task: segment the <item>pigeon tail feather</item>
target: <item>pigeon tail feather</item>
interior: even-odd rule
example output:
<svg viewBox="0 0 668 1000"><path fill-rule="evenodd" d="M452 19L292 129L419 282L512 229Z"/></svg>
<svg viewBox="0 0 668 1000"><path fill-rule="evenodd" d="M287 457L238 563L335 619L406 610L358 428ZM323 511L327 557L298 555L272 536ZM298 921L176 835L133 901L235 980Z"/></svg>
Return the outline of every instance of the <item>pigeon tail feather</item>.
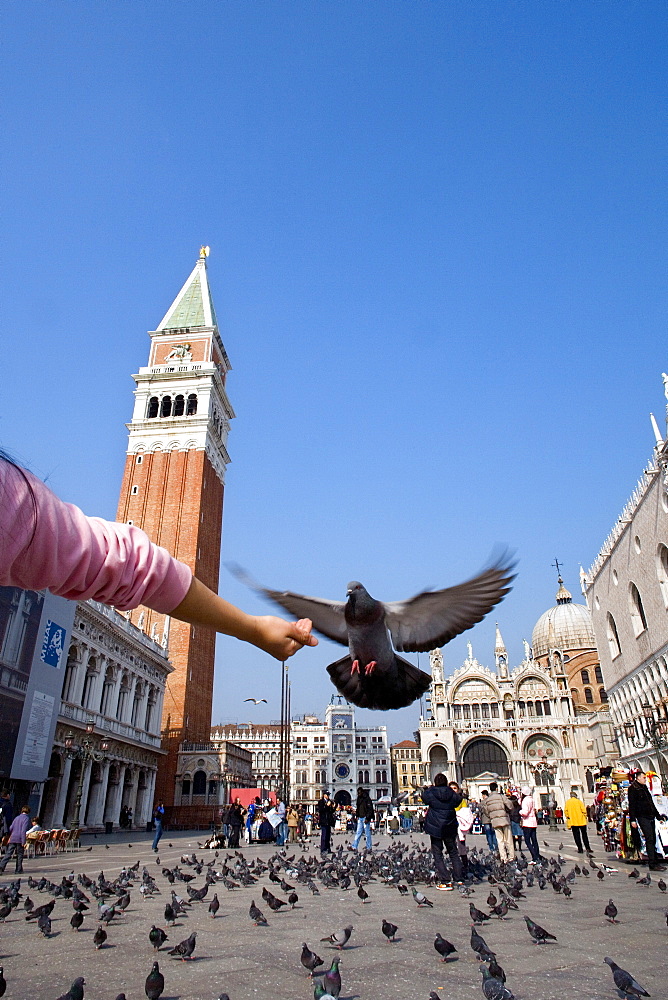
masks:
<svg viewBox="0 0 668 1000"><path fill-rule="evenodd" d="M327 670L334 685L343 696L358 707L381 710L399 709L411 704L429 688L431 681L431 676L399 656L395 656L396 676L390 679L380 674L377 681L373 675L369 676L358 672L352 673L353 660L349 655L328 665Z"/></svg>

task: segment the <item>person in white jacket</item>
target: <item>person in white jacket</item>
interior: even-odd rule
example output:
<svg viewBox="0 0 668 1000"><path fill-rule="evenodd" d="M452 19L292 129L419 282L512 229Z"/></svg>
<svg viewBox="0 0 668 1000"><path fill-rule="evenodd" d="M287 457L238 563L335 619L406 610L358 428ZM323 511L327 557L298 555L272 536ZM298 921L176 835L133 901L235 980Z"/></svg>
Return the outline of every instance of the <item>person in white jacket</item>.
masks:
<svg viewBox="0 0 668 1000"><path fill-rule="evenodd" d="M521 788L522 801L520 807L521 824L526 844L532 858L532 863L538 863L541 859L537 837L537 820L535 804L531 790L528 785Z"/></svg>

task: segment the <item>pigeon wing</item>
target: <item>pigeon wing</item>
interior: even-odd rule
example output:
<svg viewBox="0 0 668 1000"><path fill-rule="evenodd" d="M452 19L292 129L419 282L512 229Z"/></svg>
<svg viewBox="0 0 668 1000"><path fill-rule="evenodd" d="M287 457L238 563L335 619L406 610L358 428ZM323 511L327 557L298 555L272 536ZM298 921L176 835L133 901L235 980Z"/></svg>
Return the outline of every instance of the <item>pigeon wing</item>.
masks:
<svg viewBox="0 0 668 1000"><path fill-rule="evenodd" d="M347 628L344 615L345 603L301 595L290 591L278 591L267 588L258 583L242 568L235 564L227 564L230 571L242 582L251 588L299 619L308 618L312 621L314 629L325 637L348 646Z"/></svg>
<svg viewBox="0 0 668 1000"><path fill-rule="evenodd" d="M385 603L386 623L390 631L395 649L407 652L426 652L443 645L481 620L509 592L511 583L514 578L513 570L514 564L506 557L466 582L443 590L422 592L407 601Z"/></svg>

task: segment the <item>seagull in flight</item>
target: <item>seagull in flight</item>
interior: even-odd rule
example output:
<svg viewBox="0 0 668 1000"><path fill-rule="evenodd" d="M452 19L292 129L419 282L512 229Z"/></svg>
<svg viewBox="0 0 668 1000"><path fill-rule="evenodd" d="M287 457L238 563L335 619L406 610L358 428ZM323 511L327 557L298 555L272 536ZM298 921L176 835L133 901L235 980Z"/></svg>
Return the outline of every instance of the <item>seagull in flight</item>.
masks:
<svg viewBox="0 0 668 1000"><path fill-rule="evenodd" d="M260 704L261 703L267 703L267 699L263 698L259 699L253 698L247 698L243 700L246 702L252 702L256 705Z"/></svg>

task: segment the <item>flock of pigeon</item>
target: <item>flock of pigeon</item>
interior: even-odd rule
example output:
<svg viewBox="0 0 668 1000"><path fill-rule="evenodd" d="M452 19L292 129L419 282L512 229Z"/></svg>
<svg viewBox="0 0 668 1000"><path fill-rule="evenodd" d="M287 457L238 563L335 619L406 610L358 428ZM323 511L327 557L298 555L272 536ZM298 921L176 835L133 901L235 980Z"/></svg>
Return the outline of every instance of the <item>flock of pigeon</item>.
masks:
<svg viewBox="0 0 668 1000"><path fill-rule="evenodd" d="M366 904L387 906L394 893L419 910L432 910L436 879L428 847L412 837L390 843L387 849L360 854L350 852L343 844L327 858L316 857L303 848L289 856L284 848L266 859L237 852L201 852L212 855L206 861L195 853L185 855L171 868L157 860L157 868L136 863L123 869L112 882L101 871L95 878L72 872L56 884L46 878L11 881L0 889L0 922L21 919L33 924L46 939L52 937L52 915L56 906L61 916L68 911L71 930L77 934L84 924L95 924L92 942L96 950L105 949L118 924L132 921L135 934L145 938L149 957L144 989L147 1000L161 1000L170 961L192 962L197 946L197 928L174 944L176 926L196 923L199 916L216 920L224 893L247 893L249 928L269 926L282 912L294 910L306 894L320 897L326 913L328 891L351 894L351 911ZM474 849L469 855L469 876L455 891L465 900L469 897L470 945L481 975L480 986L486 1000L514 1000L498 951L489 946L481 932L487 924L508 920L514 911L526 908L537 914L543 890L558 894L572 907L573 890L591 878L610 879L616 870L593 861L571 865L560 855L531 866L523 856L505 865L490 854ZM340 996L342 988L341 956L356 933L353 922L314 942L303 942L300 955L293 958L307 971L315 999ZM632 975L606 956L618 997L650 996ZM530 942L543 946L558 938L525 912L522 914ZM438 931L432 944L439 959L446 964L456 960L458 949ZM378 932L391 946L400 943L399 926L378 912ZM84 1000L85 978L79 975L59 1000ZM635 869L628 874L646 891L652 890L654 880ZM600 916L617 925L618 909L611 898ZM153 900L151 911L162 915L149 929L141 904ZM0 966L0 995L17 996ZM324 946L336 953L328 964L316 953ZM655 885L660 894L667 890L661 878ZM438 1000L438 993L432 992L429 1000ZM123 992L115 1000L127 1000ZM217 1000L229 1000L226 992Z"/></svg>

